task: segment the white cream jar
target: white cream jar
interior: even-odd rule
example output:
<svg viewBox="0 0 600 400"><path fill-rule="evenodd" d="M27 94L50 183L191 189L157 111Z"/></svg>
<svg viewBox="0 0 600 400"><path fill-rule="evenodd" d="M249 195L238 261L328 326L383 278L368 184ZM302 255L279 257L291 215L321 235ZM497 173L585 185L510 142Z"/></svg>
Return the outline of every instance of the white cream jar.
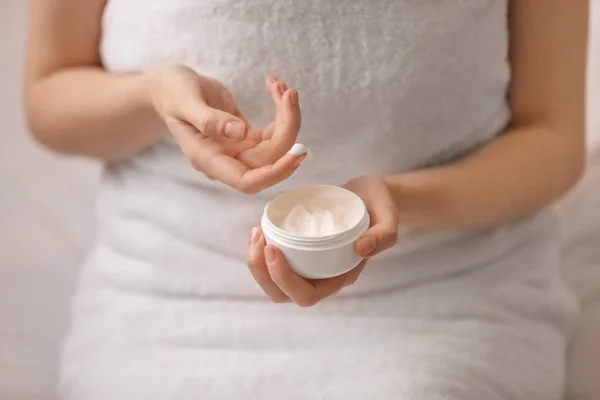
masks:
<svg viewBox="0 0 600 400"><path fill-rule="evenodd" d="M370 219L365 205L357 195L345 189L335 186L318 185L296 188L279 194L266 205L261 221L261 226L267 243L274 245L280 249L292 269L300 276L311 279L322 279L337 276L349 271L358 265L363 259L354 252L354 242L369 228Z"/></svg>

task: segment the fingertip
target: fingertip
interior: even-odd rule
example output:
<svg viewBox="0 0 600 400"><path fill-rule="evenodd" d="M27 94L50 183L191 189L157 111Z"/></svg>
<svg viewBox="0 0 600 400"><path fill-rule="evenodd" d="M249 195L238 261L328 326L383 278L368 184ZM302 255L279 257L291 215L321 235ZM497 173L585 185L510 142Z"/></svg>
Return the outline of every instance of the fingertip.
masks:
<svg viewBox="0 0 600 400"><path fill-rule="evenodd" d="M288 152L288 153L274 163L273 166L274 170L280 171L282 172L292 170L289 172L293 173L306 159L308 155L306 152L302 153L292 153Z"/></svg>
<svg viewBox="0 0 600 400"><path fill-rule="evenodd" d="M290 149L287 153L288 154L292 156L307 156L308 154L308 148L304 145L300 143L295 143Z"/></svg>
<svg viewBox="0 0 600 400"><path fill-rule="evenodd" d="M299 106L299 95L297 90L293 89L289 90L289 100L291 104L292 105L296 107Z"/></svg>
<svg viewBox="0 0 600 400"><path fill-rule="evenodd" d="M274 265L277 260L277 249L272 245L268 245L264 247L265 260L269 266Z"/></svg>
<svg viewBox="0 0 600 400"><path fill-rule="evenodd" d="M368 235L364 235L357 240L354 247L356 253L360 256L365 258L374 255L377 249L377 241L375 237Z"/></svg>
<svg viewBox="0 0 600 400"><path fill-rule="evenodd" d="M255 246L260 243L263 235L262 234L262 230L258 227L254 227L251 232L251 234L249 240L249 244Z"/></svg>
<svg viewBox="0 0 600 400"><path fill-rule="evenodd" d="M307 154L305 153L297 158L294 163L294 167L297 168L298 168L307 157Z"/></svg>
<svg viewBox="0 0 600 400"><path fill-rule="evenodd" d="M289 281L289 268L286 263L282 261L279 249L271 245L267 245L264 250L265 252L265 260L269 274L271 278L275 284L280 285L284 282Z"/></svg>
<svg viewBox="0 0 600 400"><path fill-rule="evenodd" d="M280 96L284 96L284 95L288 90L288 89L284 82L278 81L276 86L278 90L278 92Z"/></svg>
<svg viewBox="0 0 600 400"><path fill-rule="evenodd" d="M242 121L238 120L230 120L225 124L224 131L224 135L229 138L235 140L239 141L244 139L247 135L248 129L247 125Z"/></svg>
<svg viewBox="0 0 600 400"><path fill-rule="evenodd" d="M265 87L268 92L273 93L277 91L277 84L278 80L276 77L272 76L270 77L268 77L265 81Z"/></svg>

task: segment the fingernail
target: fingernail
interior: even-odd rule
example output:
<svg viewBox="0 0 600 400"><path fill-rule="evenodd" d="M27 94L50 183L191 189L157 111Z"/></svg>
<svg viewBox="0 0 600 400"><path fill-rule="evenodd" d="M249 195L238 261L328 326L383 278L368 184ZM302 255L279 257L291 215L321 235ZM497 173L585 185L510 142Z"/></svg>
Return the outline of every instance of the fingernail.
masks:
<svg viewBox="0 0 600 400"><path fill-rule="evenodd" d="M299 167L304 160L305 160L307 156L305 153L304 155L298 158L294 163L294 167Z"/></svg>
<svg viewBox="0 0 600 400"><path fill-rule="evenodd" d="M257 228L253 228L251 233L250 244L255 245L260 241L261 235L260 230Z"/></svg>
<svg viewBox="0 0 600 400"><path fill-rule="evenodd" d="M269 77L268 79L270 83L274 83L277 82L278 78L274 76Z"/></svg>
<svg viewBox="0 0 600 400"><path fill-rule="evenodd" d="M286 90L286 88L284 84L280 82L280 83L277 84L277 87L280 95L283 95Z"/></svg>
<svg viewBox="0 0 600 400"><path fill-rule="evenodd" d="M267 246L266 248L265 246L265 259L268 264L272 264L276 260L276 256L275 251L271 246Z"/></svg>
<svg viewBox="0 0 600 400"><path fill-rule="evenodd" d="M371 236L369 236L362 238L357 244L357 249L360 255L365 256L369 256L375 252L377 248L377 242L375 238Z"/></svg>
<svg viewBox="0 0 600 400"><path fill-rule="evenodd" d="M299 105L299 96L297 91L295 90L294 89L290 95L290 100L292 104L292 105L297 106Z"/></svg>
<svg viewBox="0 0 600 400"><path fill-rule="evenodd" d="M226 136L232 139L239 140L243 139L245 134L244 126L238 122L233 121L229 122L225 125L225 136Z"/></svg>
<svg viewBox="0 0 600 400"><path fill-rule="evenodd" d="M308 148L302 144L300 143L295 143L292 147L288 152L287 154L294 156L298 156L309 153L308 152Z"/></svg>

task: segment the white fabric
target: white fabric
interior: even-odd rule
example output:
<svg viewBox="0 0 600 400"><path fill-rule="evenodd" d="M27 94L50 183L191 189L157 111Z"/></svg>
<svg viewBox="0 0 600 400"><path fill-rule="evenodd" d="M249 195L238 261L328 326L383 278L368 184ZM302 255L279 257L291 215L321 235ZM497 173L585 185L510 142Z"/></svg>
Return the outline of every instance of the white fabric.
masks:
<svg viewBox="0 0 600 400"><path fill-rule="evenodd" d="M411 398L415 400L560 399L564 385L566 346L576 310L560 278L556 218L551 210L489 230L428 233L404 230L397 246L369 264L358 283L338 297L310 310L270 304L244 269L244 248L250 228L257 224L267 197L284 188L312 183L337 183L362 174L390 174L450 161L492 141L510 119L505 93L509 84L507 2L498 0L428 1L320 1L266 0L245 3L233 0L110 0L104 18L102 52L104 65L112 71L138 70L168 63L185 63L229 86L243 113L255 124L268 119L262 79L272 72L297 87L304 101L302 141L311 148L317 161L308 164L283 185L257 196L246 197L193 171L172 141L164 140L134 158L107 169L99 205L100 238L84 268L74 305L73 322L64 353L63 389L67 399L268 399L272 398L383 399Z"/></svg>
<svg viewBox="0 0 600 400"><path fill-rule="evenodd" d="M91 400L112 399L290 399L438 399L442 400L521 399L558 400L562 389L565 345L564 330L571 322L573 311L554 274L550 280L547 265L556 265L556 251L547 252L548 245L558 248L554 231L545 226L539 230L551 233L548 237L517 249L501 261L472 273L439 280L405 290L394 290L357 299L348 296L308 310L289 305L275 306L267 301L198 296L191 290L187 293L157 287L151 276L159 267L121 257L105 247L97 248L92 262L87 266L75 311L78 319L68 343L64 373L66 398ZM539 266L527 264L529 260L541 261ZM510 278L510 274L520 276L521 283ZM124 268L130 276L122 276Z"/></svg>

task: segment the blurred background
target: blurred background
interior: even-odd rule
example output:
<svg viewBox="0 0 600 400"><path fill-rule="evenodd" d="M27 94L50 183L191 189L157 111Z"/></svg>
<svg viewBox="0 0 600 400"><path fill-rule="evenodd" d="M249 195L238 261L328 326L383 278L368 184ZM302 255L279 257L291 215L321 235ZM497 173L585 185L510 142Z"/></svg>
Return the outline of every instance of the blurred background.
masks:
<svg viewBox="0 0 600 400"><path fill-rule="evenodd" d="M60 338L65 329L68 316L68 303L78 266L87 251L94 236L93 204L101 167L89 161L58 156L41 149L27 134L23 119L21 90L25 40L26 0L1 0L0 5L0 400L56 399L55 385ZM590 151L588 172L579 187L560 203L560 207L565 233L565 275L582 301L582 320L572 348L569 370L569 400L600 400L600 5L597 0L592 0L592 19L590 50L588 116Z"/></svg>

